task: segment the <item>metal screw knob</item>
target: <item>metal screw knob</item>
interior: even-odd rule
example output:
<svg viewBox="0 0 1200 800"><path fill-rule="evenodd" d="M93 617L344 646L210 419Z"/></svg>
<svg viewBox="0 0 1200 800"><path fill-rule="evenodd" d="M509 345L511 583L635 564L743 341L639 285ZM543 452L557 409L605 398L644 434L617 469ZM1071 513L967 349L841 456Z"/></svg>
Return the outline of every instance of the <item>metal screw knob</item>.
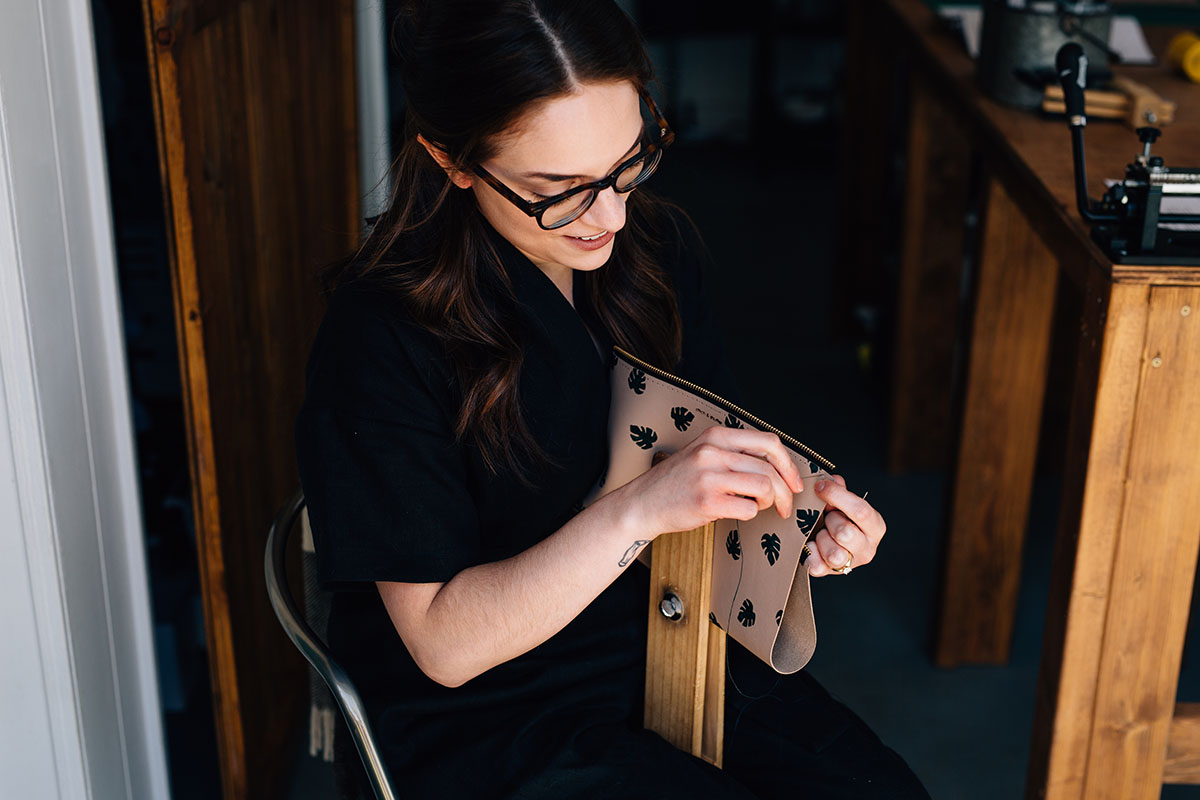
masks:
<svg viewBox="0 0 1200 800"><path fill-rule="evenodd" d="M1135 133L1139 136L1139 141L1143 143L1154 143L1161 135L1161 130L1154 127L1147 126L1137 128Z"/></svg>
<svg viewBox="0 0 1200 800"><path fill-rule="evenodd" d="M683 613L683 605L681 600L672 592L666 592L660 604L660 610L664 617L672 621L681 619Z"/></svg>

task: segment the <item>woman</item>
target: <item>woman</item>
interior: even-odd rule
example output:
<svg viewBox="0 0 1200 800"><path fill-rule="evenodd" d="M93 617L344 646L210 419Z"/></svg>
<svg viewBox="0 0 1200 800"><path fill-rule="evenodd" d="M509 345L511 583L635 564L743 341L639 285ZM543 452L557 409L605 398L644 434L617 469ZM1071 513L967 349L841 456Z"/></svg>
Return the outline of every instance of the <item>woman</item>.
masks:
<svg viewBox="0 0 1200 800"><path fill-rule="evenodd" d="M720 393L734 395L701 282L701 244L679 213L635 188L652 173L672 135L646 94L652 71L636 29L612 2L545 0L411 3L397 23L407 106L407 133L395 170L396 194L359 253L334 275L335 290L310 357L306 399L296 428L299 463L323 582L338 588L331 613L331 645L361 690L393 775L413 797L925 797L908 768L859 721L804 674L781 680L731 642L730 670L746 694L730 688L724 772L675 749L640 727L647 586L645 570L622 559L631 545L719 518L747 519L772 506L786 517L800 478L776 436L750 430L714 429L645 474L580 511L580 502L607 465L608 353L614 343ZM831 509L809 568L815 576L869 563L885 529L879 514L837 479L821 490Z"/></svg>

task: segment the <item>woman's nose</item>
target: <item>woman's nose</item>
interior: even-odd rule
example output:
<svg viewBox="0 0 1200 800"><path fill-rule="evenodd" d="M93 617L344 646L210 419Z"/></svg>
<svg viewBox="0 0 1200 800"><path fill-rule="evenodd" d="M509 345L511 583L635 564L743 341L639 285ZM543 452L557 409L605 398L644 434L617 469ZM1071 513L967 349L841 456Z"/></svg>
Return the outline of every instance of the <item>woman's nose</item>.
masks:
<svg viewBox="0 0 1200 800"><path fill-rule="evenodd" d="M617 194L610 186L600 192L591 206L583 217L583 221L598 228L610 231L620 230L624 226L626 210L626 196Z"/></svg>

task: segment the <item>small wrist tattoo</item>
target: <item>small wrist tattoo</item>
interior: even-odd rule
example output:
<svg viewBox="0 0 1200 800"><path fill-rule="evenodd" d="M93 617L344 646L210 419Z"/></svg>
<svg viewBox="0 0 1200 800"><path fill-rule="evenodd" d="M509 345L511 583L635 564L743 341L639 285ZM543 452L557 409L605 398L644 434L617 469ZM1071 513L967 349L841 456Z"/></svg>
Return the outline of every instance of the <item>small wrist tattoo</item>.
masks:
<svg viewBox="0 0 1200 800"><path fill-rule="evenodd" d="M650 540L637 540L629 546L618 563L619 567L625 567L635 558L639 550L650 542Z"/></svg>

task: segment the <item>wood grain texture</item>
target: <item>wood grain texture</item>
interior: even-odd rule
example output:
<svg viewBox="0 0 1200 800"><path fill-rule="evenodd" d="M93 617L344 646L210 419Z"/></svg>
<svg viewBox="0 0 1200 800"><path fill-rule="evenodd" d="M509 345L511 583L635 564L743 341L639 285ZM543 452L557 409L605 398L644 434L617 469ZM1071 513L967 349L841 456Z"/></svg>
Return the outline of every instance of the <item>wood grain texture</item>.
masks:
<svg viewBox="0 0 1200 800"><path fill-rule="evenodd" d="M938 665L948 666L960 663L1003 663L1008 658L1040 424L1058 272L1057 261L1028 222L1000 179L989 180L978 263L978 286L975 300L962 423L950 510L936 656Z"/></svg>
<svg viewBox="0 0 1200 800"><path fill-rule="evenodd" d="M1167 754L1165 759L1163 779L1163 783L1177 783L1200 784L1200 703L1177 703L1169 730Z"/></svg>
<svg viewBox="0 0 1200 800"><path fill-rule="evenodd" d="M697 756L705 754L706 711L723 719L724 658L717 658L717 649L723 651L723 638L710 645L710 629L715 628L708 619L711 588L713 525L695 530L661 535L652 543L645 701L645 727L655 731L678 748ZM666 619L660 611L660 602L668 590L683 602L683 616L677 620ZM710 732L707 750L714 763L720 764L718 725L715 717L706 724Z"/></svg>
<svg viewBox="0 0 1200 800"><path fill-rule="evenodd" d="M1117 498L1105 498L1097 512L1118 515L1119 526L1111 575L1109 609L1104 626L1084 796L1088 798L1157 798L1160 791L1200 540L1200 459L1195 458L1200 440L1200 310L1200 287L1151 287L1142 355L1137 371L1124 377L1138 382L1124 483Z"/></svg>
<svg viewBox="0 0 1200 800"><path fill-rule="evenodd" d="M932 97L924 80L913 80L909 92L909 130L907 147L904 215L897 303L888 463L891 472L946 468L951 461L954 436L952 405L952 383L962 269L970 167L970 147L949 110Z"/></svg>
<svg viewBox="0 0 1200 800"><path fill-rule="evenodd" d="M1103 341L1101 348L1085 347L1081 367L1091 378L1078 382L1070 461L1077 465L1076 477L1065 486L1040 675L1027 795L1057 799L1157 797L1166 772L1167 748L1197 555L1200 508L1188 499L1200 494L1200 468L1193 457L1200 440L1200 339L1193 310L1200 304L1200 288L1117 284L1107 298L1096 292L1106 313L1087 317L1085 336ZM1188 739L1182 738L1175 745L1173 759L1178 764ZM1095 391L1089 414L1089 387ZM1103 326L1097 337L1094 319Z"/></svg>
<svg viewBox="0 0 1200 800"><path fill-rule="evenodd" d="M226 799L277 796L305 684L304 660L289 646L267 602L262 574L263 540L276 506L297 483L291 428L303 397L303 363L323 309L315 279L317 268L346 252L358 239L359 215L352 0L329 2L143 0L165 197L195 517L223 789Z"/></svg>
<svg viewBox="0 0 1200 800"><path fill-rule="evenodd" d="M1109 612L1111 574L1120 517L1114 510L1111 499L1120 498L1128 461L1132 409L1137 402L1137 374L1142 355L1150 288L1143 285L1112 287L1098 270L1091 270L1080 322L1079 359L1072 402L1062 494L1052 567L1027 778L1027 797L1082 798L1105 619Z"/></svg>

